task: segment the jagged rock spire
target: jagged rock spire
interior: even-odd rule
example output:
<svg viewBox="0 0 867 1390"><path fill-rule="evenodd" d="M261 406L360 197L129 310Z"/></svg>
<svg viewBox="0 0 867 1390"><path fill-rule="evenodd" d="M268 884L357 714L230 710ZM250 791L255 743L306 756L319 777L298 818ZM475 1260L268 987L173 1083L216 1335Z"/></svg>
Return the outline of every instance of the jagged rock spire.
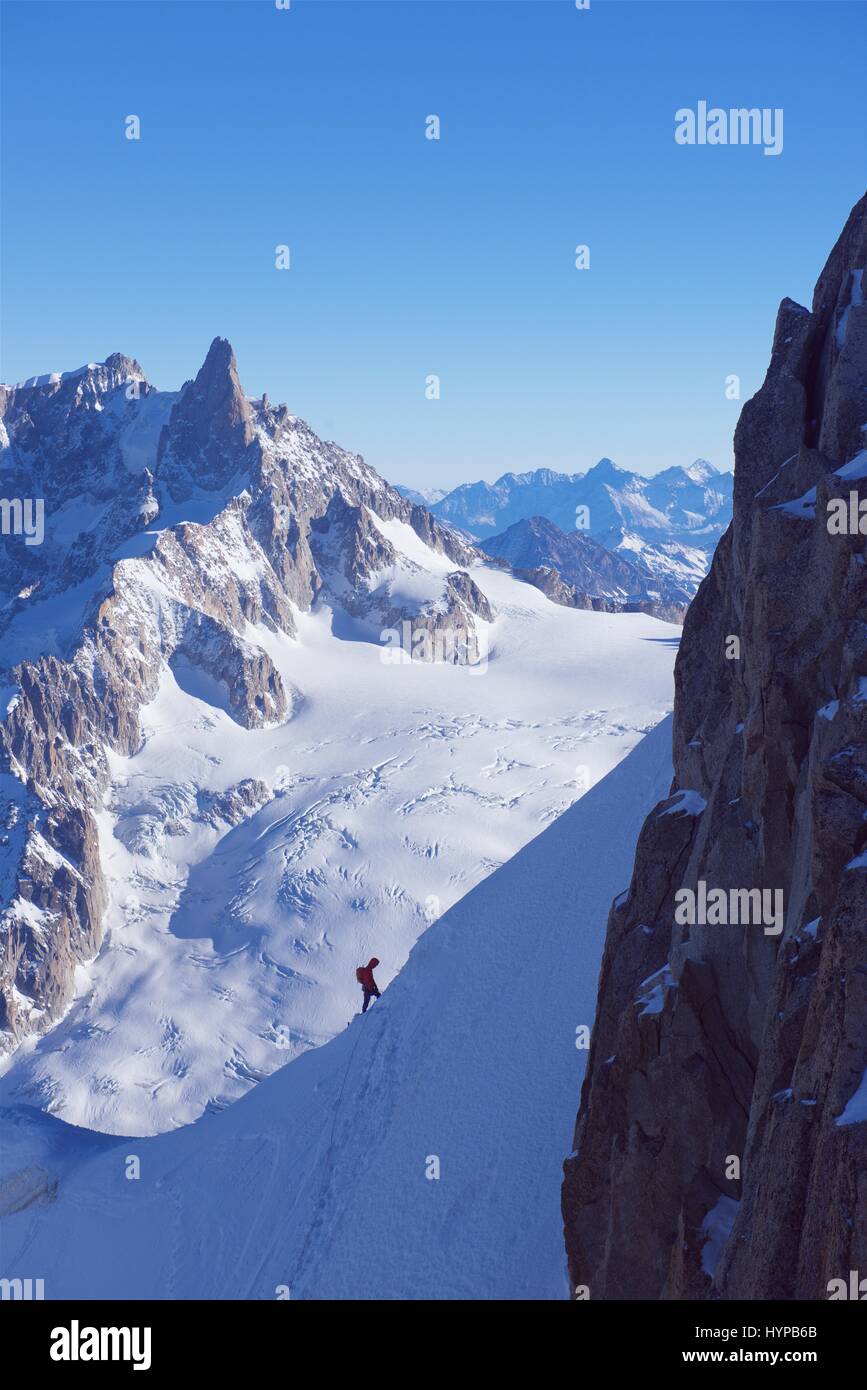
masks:
<svg viewBox="0 0 867 1390"><path fill-rule="evenodd" d="M160 444L157 470L158 476L168 482L172 494L178 498L187 497L195 486L213 490L226 483L243 465L254 434L250 409L242 389L232 348L226 339L217 336L212 342L202 367L194 380L187 384L174 408Z"/></svg>

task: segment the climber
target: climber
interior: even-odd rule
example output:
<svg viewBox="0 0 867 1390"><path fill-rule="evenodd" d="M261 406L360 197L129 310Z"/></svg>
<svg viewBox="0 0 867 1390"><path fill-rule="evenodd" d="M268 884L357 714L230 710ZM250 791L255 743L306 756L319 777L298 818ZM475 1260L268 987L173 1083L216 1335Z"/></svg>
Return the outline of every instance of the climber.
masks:
<svg viewBox="0 0 867 1390"><path fill-rule="evenodd" d="M358 967L356 971L356 977L363 990L363 1002L362 1013L366 1012L372 997L380 998L380 993L373 975L373 969L379 965L379 959L373 956L366 966Z"/></svg>

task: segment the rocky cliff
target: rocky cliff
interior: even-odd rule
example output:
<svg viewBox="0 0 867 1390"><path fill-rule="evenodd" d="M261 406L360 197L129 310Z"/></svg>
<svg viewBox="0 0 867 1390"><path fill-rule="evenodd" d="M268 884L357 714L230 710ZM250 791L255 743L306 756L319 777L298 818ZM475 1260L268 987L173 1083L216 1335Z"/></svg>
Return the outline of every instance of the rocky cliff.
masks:
<svg viewBox="0 0 867 1390"><path fill-rule="evenodd" d="M743 410L735 437L734 517L686 619L677 666L672 793L646 820L638 843L631 884L611 906L592 1041L571 1157L564 1163L563 1208L571 1284L591 1299L826 1299L830 1282L867 1269L867 515L867 422L867 315L862 282L867 259L867 196L854 209L818 281L811 310L784 299L778 314L770 364L763 386Z"/></svg>
<svg viewBox="0 0 867 1390"><path fill-rule="evenodd" d="M75 968L97 953L105 898L95 821L108 783L110 753L132 754L141 742L140 710L154 698L165 666L192 671L221 688L231 717L250 730L290 719L299 693L284 683L256 632L294 633L296 612L309 610L324 594L376 642L381 630L408 621L428 632L474 631L475 618L491 619L489 604L462 568L476 553L421 507L405 500L358 457L320 439L285 407L244 397L230 344L217 338L196 378L178 392L158 392L135 361L118 354L77 371L0 388L0 461L3 497L41 500L45 511L44 544L3 533L0 555L0 1051L51 1025L70 999ZM418 568L396 546L403 536L412 550L413 536L443 557L443 583L416 602L389 578ZM473 644L455 645L454 661L472 660Z"/></svg>

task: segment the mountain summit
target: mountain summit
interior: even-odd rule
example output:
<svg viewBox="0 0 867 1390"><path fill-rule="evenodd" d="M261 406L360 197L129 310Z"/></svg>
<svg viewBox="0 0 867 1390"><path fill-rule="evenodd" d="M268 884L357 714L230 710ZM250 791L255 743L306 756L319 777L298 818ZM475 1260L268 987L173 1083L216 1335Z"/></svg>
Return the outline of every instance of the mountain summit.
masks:
<svg viewBox="0 0 867 1390"><path fill-rule="evenodd" d="M253 414L242 390L232 347L225 338L215 338L196 378L182 393L172 410L165 435L161 438L157 458L156 474L165 479L174 499L187 499L196 486L210 490L224 486L233 475L244 468L246 453L255 436Z"/></svg>
<svg viewBox="0 0 867 1390"><path fill-rule="evenodd" d="M293 636L298 614L328 595L339 600L368 641L408 620L428 633L470 632L491 618L490 605L462 567L480 558L466 543L397 493L358 457L320 440L285 408L245 399L230 344L217 337L195 379L175 393L153 389L135 361L118 353L74 373L47 375L0 391L4 468L10 495L44 499L45 544L33 548L13 534L0 547L0 632L2 636L0 769L8 804L0 850L2 968L0 972L0 1041L8 1048L30 1031L43 1032L67 1006L77 965L93 957L101 940L107 888L99 846L98 819L111 778L111 759L135 754L143 739L141 711L155 699L164 670L204 691L243 729L263 729L292 717L298 698L253 628ZM425 576L391 539L417 548L434 572Z"/></svg>

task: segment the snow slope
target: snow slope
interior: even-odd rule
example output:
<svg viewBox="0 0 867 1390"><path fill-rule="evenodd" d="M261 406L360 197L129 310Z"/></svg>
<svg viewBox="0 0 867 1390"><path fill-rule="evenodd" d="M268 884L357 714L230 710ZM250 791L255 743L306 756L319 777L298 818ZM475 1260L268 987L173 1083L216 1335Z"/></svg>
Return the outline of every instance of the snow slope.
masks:
<svg viewBox="0 0 867 1390"><path fill-rule="evenodd" d="M611 769L671 707L671 668L679 629L642 615L607 615L565 609L499 569L477 563L470 572L495 609L486 631L489 655L481 668L425 663L385 664L383 647L344 613L324 605L297 617L297 637L249 627L249 641L267 650L293 698L293 716L279 726L245 730L228 714L224 689L178 659L165 669L158 696L143 712L144 746L129 759L111 753L112 785L101 819L100 852L110 888L105 937L97 959L78 971L76 996L62 1021L43 1037L28 1039L5 1063L0 1102L34 1104L77 1125L118 1134L155 1134L229 1104L278 1067L343 1030L358 1004L354 967L374 953L382 959L381 983L389 984L423 930ZM396 542L419 581L439 583L446 563L401 522L377 523Z"/></svg>
<svg viewBox="0 0 867 1390"><path fill-rule="evenodd" d="M79 1130L32 1108L1 1112L0 1213L15 1208L0 1228L0 1277L45 1277L47 1297L274 1299L284 1285L294 1298L430 1299L559 1299L567 1296L559 1205L560 1164L570 1145L574 1104L587 1054L575 1047L576 1027L592 1023L598 971L609 901L629 882L634 845L644 814L670 789L670 720L663 721L602 781L512 859L464 897L420 939L403 971L371 1011L330 1042L281 1069L228 1109L158 1138L118 1141ZM141 1178L126 1178L127 1158L140 1158ZM439 1179L426 1178L433 1156L440 1161Z"/></svg>

